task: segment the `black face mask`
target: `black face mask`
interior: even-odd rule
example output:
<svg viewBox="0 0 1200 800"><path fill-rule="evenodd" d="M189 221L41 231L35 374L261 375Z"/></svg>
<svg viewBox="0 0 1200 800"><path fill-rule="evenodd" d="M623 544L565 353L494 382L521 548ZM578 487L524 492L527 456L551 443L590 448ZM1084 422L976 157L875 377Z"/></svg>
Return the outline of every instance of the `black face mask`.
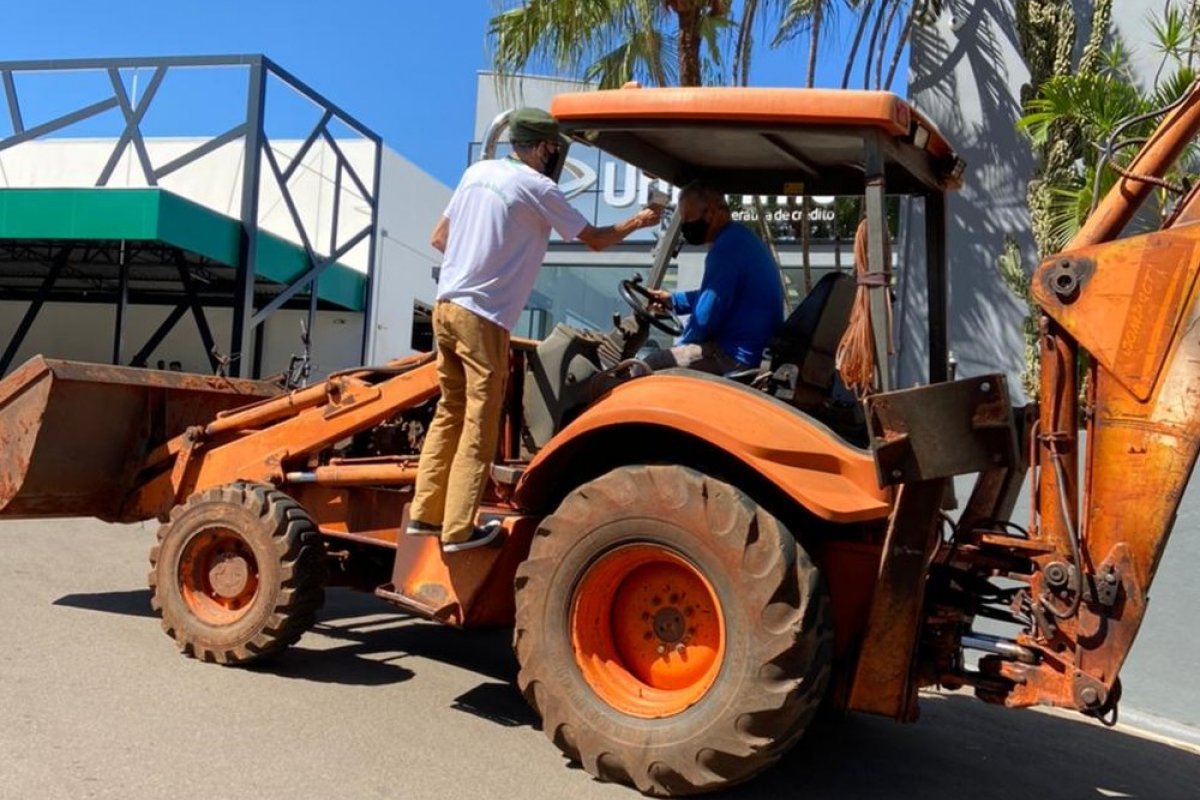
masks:
<svg viewBox="0 0 1200 800"><path fill-rule="evenodd" d="M554 168L558 160L558 152L556 151L543 159L541 173L548 177L553 177Z"/></svg>
<svg viewBox="0 0 1200 800"><path fill-rule="evenodd" d="M695 220L685 221L681 224L680 229L683 237L687 243L694 245L700 245L705 243L708 230L710 224L702 217Z"/></svg>

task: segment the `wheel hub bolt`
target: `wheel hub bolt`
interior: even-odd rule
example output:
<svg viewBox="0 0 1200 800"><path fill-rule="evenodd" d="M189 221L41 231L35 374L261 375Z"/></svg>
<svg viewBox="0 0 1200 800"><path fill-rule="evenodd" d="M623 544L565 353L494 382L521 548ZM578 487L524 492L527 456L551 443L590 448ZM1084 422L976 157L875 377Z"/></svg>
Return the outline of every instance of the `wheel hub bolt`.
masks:
<svg viewBox="0 0 1200 800"><path fill-rule="evenodd" d="M216 563L212 567L209 573L209 581L212 588L218 595L227 598L234 598L241 594L246 587L249 576L249 569L246 560L240 556L226 554Z"/></svg>
<svg viewBox="0 0 1200 800"><path fill-rule="evenodd" d="M673 644L682 640L685 633L685 627L683 615L674 607L668 606L659 610L654 617L654 632L661 641L667 644Z"/></svg>

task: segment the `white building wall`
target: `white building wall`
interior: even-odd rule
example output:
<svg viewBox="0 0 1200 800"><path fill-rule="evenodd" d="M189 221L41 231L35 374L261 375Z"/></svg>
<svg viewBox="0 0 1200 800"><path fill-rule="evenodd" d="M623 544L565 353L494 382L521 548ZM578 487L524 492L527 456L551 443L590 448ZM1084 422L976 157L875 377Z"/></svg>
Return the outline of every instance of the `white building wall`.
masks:
<svg viewBox="0 0 1200 800"><path fill-rule="evenodd" d="M11 370L35 355L111 364L116 308L111 303L45 303L14 359ZM311 357L314 378L357 363L361 324L361 313L320 312L316 317ZM287 309L278 312L266 322L262 370L263 377L285 371L291 354L301 354L300 325L307 312ZM147 359L147 366L153 368L160 359L167 365L177 361L183 371L207 373L212 371L191 313L178 322L172 331ZM172 309L167 306L131 305L126 313L125 362L137 352ZM233 313L227 308L206 308L205 314L216 343L223 351L227 350ZM16 329L28 306L26 302L0 302L0 338L5 344Z"/></svg>
<svg viewBox="0 0 1200 800"><path fill-rule="evenodd" d="M441 264L441 254L429 244L430 234L449 201L451 189L386 148L384 152L379 218L377 270L371 308L371 326L368 343L371 364L410 354L414 302L433 305L436 291L433 269Z"/></svg>
<svg viewBox="0 0 1200 800"><path fill-rule="evenodd" d="M428 245L429 231L450 198L450 189L390 149L382 147L375 281L372 291L367 362L378 363L411 354L412 311L415 300L431 304L435 287L430 270L439 255ZM0 153L0 188L74 188L94 185L112 151L114 140L73 139L28 142ZM115 307L101 304L47 303L25 340L12 366L35 354L100 362L111 361ZM231 143L161 179L160 187L234 219L240 215L243 149L241 142ZM325 142L312 146L288 184L315 251L327 255L330 251L335 188L335 153ZM361 362L362 313L324 310L317 315L313 337L313 372L317 376ZM301 346L299 322L305 312L279 311L264 324L263 375L282 371ZM191 315L184 316L147 362L178 361L186 371L211 371ZM260 228L300 245L300 236L266 162L260 190ZM338 238L343 243L369 223L369 207L349 176L342 174ZM125 353L131 358L171 310L167 306L134 306L128 310ZM197 147L204 139L149 139L146 143L152 165L161 166ZM339 145L368 190L373 179L373 145L366 141L339 141ZM109 181L110 187L143 187L147 184L130 146ZM210 307L205 312L218 347L229 349L231 310ZM0 341L8 342L25 312L26 303L0 302ZM339 259L342 264L366 273L368 249L365 241ZM272 150L284 170L302 142L272 140Z"/></svg>

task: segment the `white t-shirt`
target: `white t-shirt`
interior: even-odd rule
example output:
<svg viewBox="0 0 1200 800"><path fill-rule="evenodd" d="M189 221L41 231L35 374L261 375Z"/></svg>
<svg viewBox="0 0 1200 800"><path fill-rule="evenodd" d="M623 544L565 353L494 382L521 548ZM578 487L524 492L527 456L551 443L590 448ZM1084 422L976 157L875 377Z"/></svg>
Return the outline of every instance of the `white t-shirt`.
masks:
<svg viewBox="0 0 1200 800"><path fill-rule="evenodd" d="M511 331L529 298L548 245L551 227L565 240L575 239L589 221L572 206L554 181L513 158L479 161L466 170L443 215L449 220L449 237L440 274L437 298L453 302Z"/></svg>

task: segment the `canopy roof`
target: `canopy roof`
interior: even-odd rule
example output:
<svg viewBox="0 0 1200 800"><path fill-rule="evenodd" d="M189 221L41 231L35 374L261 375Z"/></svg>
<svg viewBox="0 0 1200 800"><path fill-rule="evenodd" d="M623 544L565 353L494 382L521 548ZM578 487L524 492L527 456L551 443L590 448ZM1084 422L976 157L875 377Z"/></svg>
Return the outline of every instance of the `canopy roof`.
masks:
<svg viewBox="0 0 1200 800"><path fill-rule="evenodd" d="M50 267L52 256L65 243L75 244L66 269L55 283L53 299L108 299L118 277L118 252L126 252L131 264L130 291L144 302L172 302L184 293L178 269L181 265L197 275L204 304L228 305L233 300L241 230L239 221L158 188L0 189L0 296L12 300L37 291ZM255 293L263 304L305 273L310 265L303 247L260 229L256 239ZM318 296L323 307L361 311L365 302L367 276L339 262L330 265L318 280ZM306 297L295 301L307 305Z"/></svg>
<svg viewBox="0 0 1200 800"><path fill-rule="evenodd" d="M599 148L677 186L702 176L728 193L846 195L864 193L867 166L875 157L881 161L888 193L929 194L959 188L964 164L937 128L907 102L892 93L872 91L722 87L684 88L642 88L635 85L622 89L560 94L553 99L550 110L570 137Z"/></svg>

